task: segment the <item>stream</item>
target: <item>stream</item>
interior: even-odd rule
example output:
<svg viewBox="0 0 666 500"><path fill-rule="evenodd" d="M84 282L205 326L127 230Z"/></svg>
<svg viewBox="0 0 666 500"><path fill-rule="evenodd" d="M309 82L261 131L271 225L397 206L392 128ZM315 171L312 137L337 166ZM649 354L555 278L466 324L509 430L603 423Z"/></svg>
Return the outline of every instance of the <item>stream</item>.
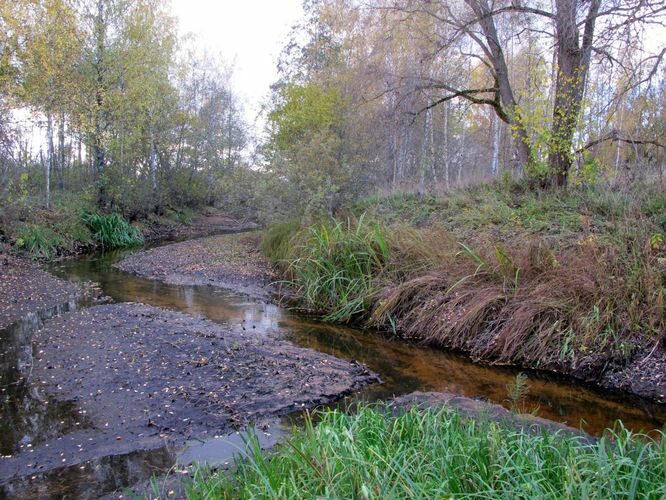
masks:
<svg viewBox="0 0 666 500"><path fill-rule="evenodd" d="M381 377L382 383L369 386L337 404L347 405L356 401L376 401L416 391L444 391L486 400L509 407L507 386L513 382L519 369L476 365L461 355L414 345L373 332L324 324L298 315L274 304L248 298L229 291L208 286L176 286L145 279L115 269L112 265L128 255L128 250L87 256L51 265L48 270L58 277L79 282L96 282L103 293L116 302L138 302L207 318L232 329L242 329L261 336L273 336L344 359L362 362ZM666 408L623 396L609 393L560 378L536 372L526 372L529 378L529 392L524 402L524 407L542 417L576 427L597 435L620 418L627 429L649 431L662 428L666 421ZM3 383L8 388L3 395L3 403L0 443L5 454L19 443L28 443L36 436L57 434L74 425L85 425L85 419L78 414L75 403L52 400L47 410L33 402L51 396L39 394L40 388L31 386L30 381L15 382L11 371L3 370ZM111 460L102 465L115 480L109 486L99 489L83 490L84 496L93 496L113 490L120 483L137 481L136 469L144 470L142 463L152 463L157 469L175 459L182 464L203 460L216 466L231 462L233 454L242 448L242 437L236 434L220 439L194 443L174 458L161 449L132 457L133 462ZM30 358L31 334L50 316L88 305L71 303L39 316L33 315L2 333L0 340L3 367L22 364L22 357ZM61 488L81 494L81 489L66 489L67 482L89 483L101 480L96 476L91 477L73 470L55 477L36 478L50 485L38 490L50 496L60 496ZM281 419L269 432L259 433L264 445L270 446L299 422L300 414ZM20 428L14 425L14 420L29 423Z"/></svg>

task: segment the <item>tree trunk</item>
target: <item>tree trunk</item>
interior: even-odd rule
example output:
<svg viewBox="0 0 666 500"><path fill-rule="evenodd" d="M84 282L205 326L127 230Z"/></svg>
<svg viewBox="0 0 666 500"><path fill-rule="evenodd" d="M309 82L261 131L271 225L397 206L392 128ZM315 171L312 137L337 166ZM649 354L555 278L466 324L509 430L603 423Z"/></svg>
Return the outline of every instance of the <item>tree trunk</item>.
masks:
<svg viewBox="0 0 666 500"><path fill-rule="evenodd" d="M62 192L64 189L64 177L66 160L65 147L65 115L62 111L59 118L58 141L58 187Z"/></svg>
<svg viewBox="0 0 666 500"><path fill-rule="evenodd" d="M157 154L154 137L154 134L151 127L150 136L150 156L149 154L150 172L151 183L153 194L156 199L158 187L157 180Z"/></svg>
<svg viewBox="0 0 666 500"><path fill-rule="evenodd" d="M491 118L492 150L491 172L493 177L496 177L498 173L499 161L500 135L500 125L499 120L496 114L493 114Z"/></svg>
<svg viewBox="0 0 666 500"><path fill-rule="evenodd" d="M50 182L51 172L53 171L54 155L53 126L53 120L52 116L49 112L47 115L47 144L48 150L47 155L47 159L44 163L43 161L45 174L45 208L50 209Z"/></svg>
<svg viewBox="0 0 666 500"><path fill-rule="evenodd" d="M491 9L486 0L464 0L477 16L480 27L487 42L490 60L496 79L498 97L501 103L501 107L506 110L505 114L501 114L497 106L495 108L500 118L512 125L515 131L516 139L515 143L517 156L522 168L527 167L531 160L531 145L528 133L520 116L520 110L514 95L509 77L509 73L503 49L500 42L494 19L491 14Z"/></svg>
<svg viewBox="0 0 666 500"><path fill-rule="evenodd" d="M566 186L572 163L573 139L581 110L584 91L588 73L596 17L600 7L600 0L591 0L584 28L582 43L577 25L576 14L581 0L556 0L556 33L558 70L557 74L548 162L551 173L550 184L555 187Z"/></svg>
<svg viewBox="0 0 666 500"><path fill-rule="evenodd" d="M97 86L96 91L94 118L94 129L93 146L96 171L98 182L98 195L97 204L101 207L105 206L107 202L106 188L105 187L106 182L104 178L106 161L103 139L104 127L104 94L105 80L104 67L106 35L106 21L104 17L104 0L97 0L97 13L95 21L96 50L94 66Z"/></svg>
<svg viewBox="0 0 666 500"><path fill-rule="evenodd" d="M444 169L445 185L446 189L450 189L450 165L449 142L449 104L447 101L444 105L444 112L443 135L443 157Z"/></svg>

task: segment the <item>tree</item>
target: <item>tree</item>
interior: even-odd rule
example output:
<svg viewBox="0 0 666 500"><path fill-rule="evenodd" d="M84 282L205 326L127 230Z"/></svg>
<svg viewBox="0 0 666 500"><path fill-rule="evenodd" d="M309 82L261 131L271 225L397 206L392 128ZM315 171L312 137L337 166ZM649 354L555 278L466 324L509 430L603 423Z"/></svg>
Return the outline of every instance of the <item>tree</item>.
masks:
<svg viewBox="0 0 666 500"><path fill-rule="evenodd" d="M661 2L646 0L555 0L554 9L549 10L539 2L468 0L461 2L444 2L425 0L410 0L379 7L415 16L425 15L434 18L445 29L431 52L433 56L451 52L463 54L484 68L491 77L492 84L487 87L461 87L439 78L420 78L419 87L444 93L420 110L422 111L454 99L465 99L473 103L491 106L499 118L512 127L515 137L515 148L520 167L540 173L544 184L548 182L555 186L565 186L572 165L574 136L577 130L593 54L612 61L616 60L613 54L622 31L637 29L647 23L659 23L666 12L666 6ZM552 87L554 96L550 123L546 134L548 145L548 170L534 170L534 165L542 160L536 156L530 137L531 133L524 117L523 107L516 96L515 82L512 78L507 57L508 43L525 32L535 32L551 38L555 50ZM498 24L510 21L519 22L516 32L507 38L500 37ZM664 50L658 55L647 56L656 69L664 54ZM465 52L466 40L471 40L475 50Z"/></svg>
<svg viewBox="0 0 666 500"><path fill-rule="evenodd" d="M291 83L284 86L277 92L276 98L277 102L269 115L269 123L271 127L271 137L267 149L271 164L293 189L294 193L300 193L300 199L310 205L305 208L311 212L319 212L332 213L341 190L350 179L343 153L341 136L342 112L345 106L341 94L335 88L325 89L314 84L300 85Z"/></svg>

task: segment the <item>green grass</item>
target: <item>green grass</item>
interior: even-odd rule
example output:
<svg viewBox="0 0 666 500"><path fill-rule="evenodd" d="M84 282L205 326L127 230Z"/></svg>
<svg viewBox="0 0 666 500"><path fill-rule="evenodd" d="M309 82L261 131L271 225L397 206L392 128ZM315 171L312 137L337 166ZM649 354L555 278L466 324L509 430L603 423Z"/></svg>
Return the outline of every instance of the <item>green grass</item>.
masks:
<svg viewBox="0 0 666 500"><path fill-rule="evenodd" d="M127 247L143 243L143 237L140 231L136 228L130 225L128 221L119 214L115 213L108 215L93 212L87 212L82 215L82 219L86 223L92 234L94 239L105 249L110 249Z"/></svg>
<svg viewBox="0 0 666 500"><path fill-rule="evenodd" d="M288 267L287 271L292 283L296 288L303 304L313 312L322 313L325 321L346 323L367 310L369 301L376 291L375 280L388 261L389 253L387 242L380 226L365 221L362 215L358 220L337 221L333 220L313 225L288 241L293 246L287 253ZM265 246L270 244L274 248L280 248L268 240Z"/></svg>
<svg viewBox="0 0 666 500"><path fill-rule="evenodd" d="M415 226L419 226L428 223L434 215L441 211L444 207L442 200L430 195L421 197L413 193L398 193L386 195L375 195L359 201L352 207L351 211L355 214L369 212L373 217L381 219L389 224L398 222Z"/></svg>
<svg viewBox="0 0 666 500"><path fill-rule="evenodd" d="M260 246L262 253L274 263L280 265L285 264L290 252L292 239L302 226L298 219L291 219L286 221L274 224L269 227L262 238Z"/></svg>
<svg viewBox="0 0 666 500"><path fill-rule="evenodd" d="M323 412L316 427L308 418L305 426L272 454L263 454L255 439L250 441L250 458L238 461L237 471L231 476L198 469L187 490L188 498L377 498L536 498L569 499L590 498L663 499L666 494L666 440L662 434L656 439L631 433L620 426L592 444L583 438L560 433L535 435L486 420L464 419L454 411L446 408L424 411L413 409L395 418L367 406L352 416L333 410Z"/></svg>
<svg viewBox="0 0 666 500"><path fill-rule="evenodd" d="M16 246L30 255L32 259L50 259L57 255L58 250L63 244L63 238L51 229L37 224L24 226L20 229L16 241Z"/></svg>

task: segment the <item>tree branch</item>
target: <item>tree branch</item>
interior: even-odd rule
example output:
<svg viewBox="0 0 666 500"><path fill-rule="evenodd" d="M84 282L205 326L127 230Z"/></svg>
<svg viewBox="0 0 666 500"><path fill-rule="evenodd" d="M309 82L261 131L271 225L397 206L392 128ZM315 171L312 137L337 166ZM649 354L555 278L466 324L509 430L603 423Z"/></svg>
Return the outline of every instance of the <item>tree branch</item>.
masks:
<svg viewBox="0 0 666 500"><path fill-rule="evenodd" d="M579 154L596 146L602 143L610 141L611 142L621 142L634 145L652 145L661 148L666 148L666 146L656 140L638 140L621 137L617 130L613 130L605 136L590 142L575 152Z"/></svg>

